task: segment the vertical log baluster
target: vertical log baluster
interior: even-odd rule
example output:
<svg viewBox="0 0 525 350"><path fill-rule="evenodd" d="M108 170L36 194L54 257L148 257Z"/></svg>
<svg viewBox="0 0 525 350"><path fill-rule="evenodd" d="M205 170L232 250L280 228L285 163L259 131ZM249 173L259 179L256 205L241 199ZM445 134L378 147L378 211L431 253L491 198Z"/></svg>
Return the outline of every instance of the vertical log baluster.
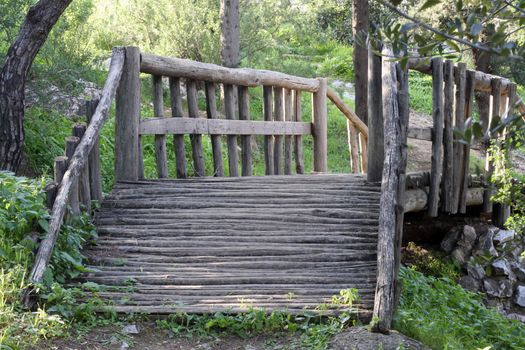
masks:
<svg viewBox="0 0 525 350"><path fill-rule="evenodd" d="M167 178L168 176L167 156L166 147L166 135L155 135L155 156L156 160L157 174L159 178ZM154 118L164 118L164 106L163 97L162 76L152 75L153 95Z"/></svg>
<svg viewBox="0 0 525 350"><path fill-rule="evenodd" d="M314 168L314 172L328 172L327 151L327 78L319 78L319 90L312 95L312 102L313 134L314 141L313 144Z"/></svg>
<svg viewBox="0 0 525 350"><path fill-rule="evenodd" d="M176 178L185 178L187 177L185 152L184 135L180 135L175 134L173 137L173 142L175 154L176 168ZM182 100L181 95L180 78L169 77L170 91L170 95L172 114L172 118L182 118L183 116Z"/></svg>
<svg viewBox="0 0 525 350"><path fill-rule="evenodd" d="M265 166L265 175L274 175L274 139L273 135L264 135L264 144ZM263 86L263 105L264 121L273 121L273 105L272 98L273 100L272 88L271 86Z"/></svg>
<svg viewBox="0 0 525 350"><path fill-rule="evenodd" d="M239 176L238 171L238 160L237 139L237 135L228 135L227 139L228 147L228 153L229 177L235 177ZM228 84L224 84L224 95L225 115L226 119L231 120L235 120L235 113L234 90L232 85Z"/></svg>
<svg viewBox="0 0 525 350"><path fill-rule="evenodd" d="M241 150L242 176L252 176L252 162L251 147L251 143L252 135L241 135ZM239 120L250 120L249 105L249 99L248 88L244 86L238 86Z"/></svg>
<svg viewBox="0 0 525 350"><path fill-rule="evenodd" d="M274 135L274 175L282 175L283 173L282 161L283 145L283 135ZM274 97L274 121L283 121L284 117L283 108L283 88L277 87L273 87Z"/></svg>
<svg viewBox="0 0 525 350"><path fill-rule="evenodd" d="M78 181L79 187L79 197L80 202L84 207L89 216L91 213L91 197L89 177L89 164L90 163L86 162L79 175ZM79 141L82 139L86 130L86 124L75 124L73 127L73 136L78 137Z"/></svg>
<svg viewBox="0 0 525 350"><path fill-rule="evenodd" d="M296 168L296 174L304 174L304 157L303 146L302 135L295 135L294 149ZM301 95L301 90L294 90L293 100L293 104L294 108L293 117L294 121L298 122L302 122L302 118Z"/></svg>
<svg viewBox="0 0 525 350"><path fill-rule="evenodd" d="M211 135L212 147L213 158L214 166L214 176L220 177L224 177L224 169L222 155L221 135ZM210 119L218 119L217 107L216 106L215 84L211 82L205 82L205 91L207 107L207 117Z"/></svg>
<svg viewBox="0 0 525 350"><path fill-rule="evenodd" d="M431 63L432 71L433 97L433 119L432 142L431 172L428 205L428 215L435 218L438 214L442 166L443 127L444 122L443 99L443 63L441 57L437 57L432 59Z"/></svg>
<svg viewBox="0 0 525 350"><path fill-rule="evenodd" d="M355 126L351 121L347 119L347 133L348 145L350 156L351 173L359 173L359 167L358 144L358 137L357 132Z"/></svg>
<svg viewBox="0 0 525 350"><path fill-rule="evenodd" d="M368 88L368 127L369 133L367 146L368 158L367 180L371 182L377 182L382 180L382 172L384 161L384 133L382 103L382 60L380 56L374 54L371 48L369 48L368 65L368 75L369 79Z"/></svg>
<svg viewBox="0 0 525 350"><path fill-rule="evenodd" d="M205 173L204 160L202 144L202 134L191 134L190 138L192 146L192 153L194 164L195 175L199 177L204 177ZM196 81L189 79L186 82L188 105L189 118L199 118L199 113L197 95L197 90Z"/></svg>
<svg viewBox="0 0 525 350"><path fill-rule="evenodd" d="M367 173L368 163L368 156L367 147L368 141L366 136L359 132L358 134L359 140L359 148L360 146L359 152L359 156L361 168L361 172L363 173Z"/></svg>
<svg viewBox="0 0 525 350"><path fill-rule="evenodd" d="M455 78L456 89L455 100L455 125L458 130L464 131L465 127L465 111L466 77L466 64L462 62L458 63ZM454 142L454 182L453 187L454 191L453 196L453 201L451 213L454 214L458 213L460 200L461 191L463 180L462 167L464 155L464 144L462 143L456 138Z"/></svg>
<svg viewBox="0 0 525 350"><path fill-rule="evenodd" d="M79 185L78 178L75 178L72 182L69 197L69 205L71 209L71 213L74 215L80 215L79 194ZM77 136L66 137L65 148L65 156L67 157L68 167L70 163L74 154L76 148L80 140Z"/></svg>
<svg viewBox="0 0 525 350"><path fill-rule="evenodd" d="M453 135L453 127L454 83L454 66L452 61L446 60L444 67L444 77L445 81L444 94L444 129L443 144L444 148L443 163L442 196L442 210L448 213L453 211L454 162Z"/></svg>
<svg viewBox="0 0 525 350"><path fill-rule="evenodd" d="M102 184L100 166L100 137L97 137L94 142L92 150L89 154L88 161L90 188L91 199L100 203L102 200ZM86 117L88 125L91 123L92 116L93 116L98 105L99 100L94 100L92 101L86 101Z"/></svg>
<svg viewBox="0 0 525 350"><path fill-rule="evenodd" d="M467 196L468 192L470 171L469 167L470 163L470 143L467 143L464 147L463 155L464 154L461 165L461 174L462 178L461 183L461 189L459 207L459 212L463 214L466 213L467 207ZM468 70L466 75L465 98L465 125L467 123L472 114L474 100L475 82L475 71ZM471 141L467 140L469 142Z"/></svg>
<svg viewBox="0 0 525 350"><path fill-rule="evenodd" d="M293 151L292 146L292 136L287 134L284 138L284 175L292 175L292 155ZM285 121L289 122L293 121L292 110L292 91L289 89L284 89L284 117Z"/></svg>

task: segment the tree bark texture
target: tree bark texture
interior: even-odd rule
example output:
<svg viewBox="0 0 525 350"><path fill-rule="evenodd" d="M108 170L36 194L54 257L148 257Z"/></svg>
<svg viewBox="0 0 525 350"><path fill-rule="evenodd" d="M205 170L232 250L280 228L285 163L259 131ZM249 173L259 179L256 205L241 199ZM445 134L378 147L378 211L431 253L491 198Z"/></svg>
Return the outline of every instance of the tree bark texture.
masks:
<svg viewBox="0 0 525 350"><path fill-rule="evenodd" d="M240 37L239 14L239 0L221 0L220 12L221 26L221 34L220 38L221 42L221 60L223 65L230 68L234 68L238 66L240 62Z"/></svg>
<svg viewBox="0 0 525 350"><path fill-rule="evenodd" d="M4 65L0 73L0 170L17 171L21 161L24 138L23 122L24 118L24 105L25 95L24 91L27 78L34 59L47 38L51 30L61 15L71 2L71 0L42 0L30 8L21 27L18 37L8 50Z"/></svg>
<svg viewBox="0 0 525 350"><path fill-rule="evenodd" d="M369 29L369 9L368 0L352 0L352 28L354 41L353 44L353 58L355 81L355 110L357 115L364 123L368 125L367 91L368 81L368 51L366 47L362 45L363 34L365 36Z"/></svg>

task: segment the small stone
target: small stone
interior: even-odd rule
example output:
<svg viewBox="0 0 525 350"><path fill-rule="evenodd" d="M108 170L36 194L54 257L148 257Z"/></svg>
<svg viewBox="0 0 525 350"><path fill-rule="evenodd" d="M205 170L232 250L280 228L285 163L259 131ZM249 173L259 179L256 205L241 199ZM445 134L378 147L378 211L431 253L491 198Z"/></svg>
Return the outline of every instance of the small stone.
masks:
<svg viewBox="0 0 525 350"><path fill-rule="evenodd" d="M511 265L513 271L517 279L522 282L525 282L525 267L521 264L514 262Z"/></svg>
<svg viewBox="0 0 525 350"><path fill-rule="evenodd" d="M515 320L519 321L523 323L525 323L525 315L518 314L516 313L510 313L512 314L507 314L506 317L511 320Z"/></svg>
<svg viewBox="0 0 525 350"><path fill-rule="evenodd" d="M139 328L134 324L130 325L126 325L122 330L122 333L127 334L139 334Z"/></svg>
<svg viewBox="0 0 525 350"><path fill-rule="evenodd" d="M512 288L512 282L506 279L499 281L492 279L486 278L483 282L483 286L486 293L490 296L498 298L506 298L511 297L513 293Z"/></svg>
<svg viewBox="0 0 525 350"><path fill-rule="evenodd" d="M497 228L491 227L483 234L479 238L478 242L475 247L473 251L474 256L487 256L497 257L498 253L495 248L493 242L493 238Z"/></svg>
<svg viewBox="0 0 525 350"><path fill-rule="evenodd" d="M479 291L480 287L480 281L470 276L462 276L459 281L458 283L465 289L470 291L475 292Z"/></svg>
<svg viewBox="0 0 525 350"><path fill-rule="evenodd" d="M516 288L516 289L514 301L515 304L521 307L525 307L525 286L521 285Z"/></svg>
<svg viewBox="0 0 525 350"><path fill-rule="evenodd" d="M511 230L499 230L495 236L494 236L493 240L496 245L499 245L503 243L508 242L513 240L515 236L515 231Z"/></svg>
<svg viewBox="0 0 525 350"><path fill-rule="evenodd" d="M472 250L472 249L477 237L475 229L472 226L466 225L463 228L463 232L459 241L457 242L458 246L465 248L465 250Z"/></svg>
<svg viewBox="0 0 525 350"><path fill-rule="evenodd" d="M467 253L459 247L455 249L454 250L451 255L452 259L459 265L463 267L467 262L469 257Z"/></svg>
<svg viewBox="0 0 525 350"><path fill-rule="evenodd" d="M491 264L493 275L498 276L509 276L512 274L510 265L506 259L498 259L494 261Z"/></svg>
<svg viewBox="0 0 525 350"><path fill-rule="evenodd" d="M442 250L449 254L453 251L460 237L461 233L461 228L459 227L454 227L447 233L445 237L442 241L440 245Z"/></svg>
<svg viewBox="0 0 525 350"><path fill-rule="evenodd" d="M475 279L479 281L483 279L485 276L485 269L480 265L476 263L469 263L467 267L467 271L468 275Z"/></svg>
<svg viewBox="0 0 525 350"><path fill-rule="evenodd" d="M130 348L129 344L125 341L123 341L121 345L120 350L125 350Z"/></svg>

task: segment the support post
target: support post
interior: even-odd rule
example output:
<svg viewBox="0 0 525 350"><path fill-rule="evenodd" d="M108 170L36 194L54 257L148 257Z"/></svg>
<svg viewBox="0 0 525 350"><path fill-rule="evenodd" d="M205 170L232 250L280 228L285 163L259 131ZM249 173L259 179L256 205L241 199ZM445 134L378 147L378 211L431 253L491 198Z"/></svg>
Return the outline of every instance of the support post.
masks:
<svg viewBox="0 0 525 350"><path fill-rule="evenodd" d="M100 141L98 136L94 142L93 148L89 154L88 161L90 183L91 199L100 203L102 200L102 187L100 165ZM91 121L100 100L93 100L91 101L86 101L86 116L88 127Z"/></svg>
<svg viewBox="0 0 525 350"><path fill-rule="evenodd" d="M313 150L314 166L313 168L314 172L328 172L327 159L327 78L318 78L320 85L319 90L313 94L312 102L313 120Z"/></svg>
<svg viewBox="0 0 525 350"><path fill-rule="evenodd" d="M117 90L116 99L115 143L115 177L116 181L137 181L139 178L139 131L138 133L140 118L140 50L136 47L125 47L125 60L122 74L119 86Z"/></svg>
<svg viewBox="0 0 525 350"><path fill-rule="evenodd" d="M369 47L368 70L368 128L369 132L368 137L367 157L368 161L367 180L371 182L376 182L381 181L382 177L384 157L384 140L383 121L382 98L382 61L381 57L374 54Z"/></svg>

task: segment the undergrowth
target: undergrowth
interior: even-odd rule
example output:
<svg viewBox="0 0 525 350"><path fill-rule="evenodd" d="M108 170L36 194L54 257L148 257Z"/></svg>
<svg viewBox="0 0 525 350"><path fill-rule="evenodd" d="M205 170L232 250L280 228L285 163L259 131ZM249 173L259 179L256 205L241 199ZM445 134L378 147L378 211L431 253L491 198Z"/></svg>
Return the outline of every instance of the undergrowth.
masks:
<svg viewBox="0 0 525 350"><path fill-rule="evenodd" d="M400 271L400 277L402 284L402 290L399 307L395 317L395 328L404 334L419 340L434 349L466 349L525 349L525 326L517 321L509 320L495 310L486 308L481 300L482 296L465 290L451 279L426 276L420 272L408 268L402 267Z"/></svg>

